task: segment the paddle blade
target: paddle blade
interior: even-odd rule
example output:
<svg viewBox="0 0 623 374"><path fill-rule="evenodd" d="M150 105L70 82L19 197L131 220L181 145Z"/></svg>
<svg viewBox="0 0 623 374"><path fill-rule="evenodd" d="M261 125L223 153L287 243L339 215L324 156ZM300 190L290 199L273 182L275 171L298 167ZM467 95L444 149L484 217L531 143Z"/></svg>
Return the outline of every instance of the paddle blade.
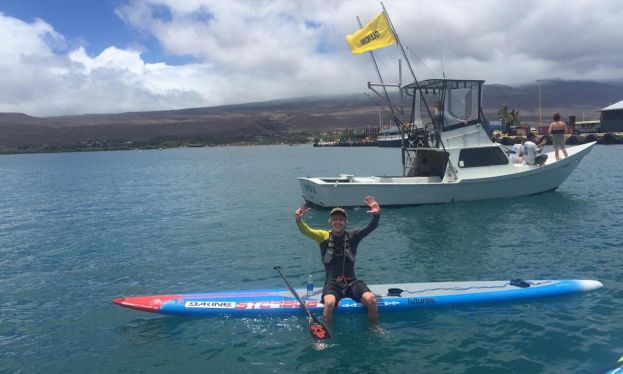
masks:
<svg viewBox="0 0 623 374"><path fill-rule="evenodd" d="M316 341L324 340L331 338L328 328L314 317L310 319L310 324L309 322L310 331L312 338Z"/></svg>

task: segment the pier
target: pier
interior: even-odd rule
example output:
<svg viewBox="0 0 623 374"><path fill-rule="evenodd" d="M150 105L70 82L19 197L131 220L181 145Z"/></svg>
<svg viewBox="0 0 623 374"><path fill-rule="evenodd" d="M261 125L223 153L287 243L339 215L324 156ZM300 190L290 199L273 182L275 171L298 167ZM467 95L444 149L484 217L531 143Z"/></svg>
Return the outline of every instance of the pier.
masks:
<svg viewBox="0 0 623 374"><path fill-rule="evenodd" d="M370 140L365 141L346 141L324 142L318 142L313 144L314 147L363 147L376 146L376 141Z"/></svg>

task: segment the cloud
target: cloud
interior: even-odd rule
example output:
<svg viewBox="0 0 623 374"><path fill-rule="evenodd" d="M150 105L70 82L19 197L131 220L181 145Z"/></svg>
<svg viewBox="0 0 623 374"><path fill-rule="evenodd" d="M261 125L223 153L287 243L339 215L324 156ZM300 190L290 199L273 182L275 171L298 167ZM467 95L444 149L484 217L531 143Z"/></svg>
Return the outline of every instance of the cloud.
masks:
<svg viewBox="0 0 623 374"><path fill-rule="evenodd" d="M154 38L162 50L149 52L163 54L160 62L146 63L139 42L129 43L135 47L125 49L113 45L91 56L81 47L69 49L64 37L43 19L29 23L0 14L0 67L4 73L0 77L0 111L20 111L35 115L49 115L169 109L227 104L300 96L363 92L367 81L378 80L368 57L350 55L343 36L357 30L356 15L364 23L380 12L377 2L313 0L301 1L126 0L114 10L132 32ZM614 32L623 13L617 0L588 1L488 0L423 1L387 0L385 4L402 40L419 79L441 77L443 68L448 77L484 79L490 83L517 84L550 78L577 79L620 79L623 72L623 55L618 48L623 42L623 33ZM402 55L395 46L378 51L379 65L386 81L398 81L397 60ZM166 63L176 56L192 62L181 65ZM408 69L403 64L403 82L408 81Z"/></svg>
<svg viewBox="0 0 623 374"><path fill-rule="evenodd" d="M204 105L204 99L192 84L183 84L203 78L200 71L206 67L200 64L175 68L162 64L147 64L141 58L139 52L109 47L93 58L87 55L82 47L71 51L57 51L64 46L64 38L56 32L52 26L39 19L31 24L0 14L0 69L3 73L0 77L0 112L22 112L34 115L52 115L114 112L162 109ZM179 85L176 79L182 80Z"/></svg>
<svg viewBox="0 0 623 374"><path fill-rule="evenodd" d="M355 16L359 16L364 23L380 11L377 3L356 1L226 1L141 0L129 2L118 10L118 14L130 25L154 36L168 54L191 56L214 64L216 71L253 83L254 95L242 95L251 100L296 95L363 91L366 81L377 79L367 57L349 55L343 36L356 30ZM621 77L623 72L623 54L614 47L623 43L623 33L613 33L623 13L617 0L596 2L585 0L569 1L553 0L545 2L536 0L500 2L496 0L418 1L390 1L385 2L420 79L440 77L445 67L446 76L485 79L490 83L519 84L545 78L586 79L613 79ZM398 81L396 60L402 56L396 47L377 52L383 74L394 81ZM157 9L167 9L165 16ZM405 66L403 81L408 77Z"/></svg>

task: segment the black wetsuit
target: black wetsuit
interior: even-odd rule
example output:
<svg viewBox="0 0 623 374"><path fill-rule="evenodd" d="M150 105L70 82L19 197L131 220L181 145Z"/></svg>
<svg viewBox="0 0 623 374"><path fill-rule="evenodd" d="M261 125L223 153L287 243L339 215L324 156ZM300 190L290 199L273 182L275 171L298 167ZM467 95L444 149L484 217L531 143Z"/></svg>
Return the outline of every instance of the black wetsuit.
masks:
<svg viewBox="0 0 623 374"><path fill-rule="evenodd" d="M344 235L339 237L331 235L329 231L323 230L311 229L301 220L297 222L299 229L302 233L316 241L320 245L321 258L325 267L325 282L323 294L331 294L335 296L338 302L345 297L349 297L356 301L360 302L363 293L370 291L363 281L357 279L355 274L354 263L357 253L358 245L360 241L377 227L380 219L380 215L375 215L366 227L349 231L345 231ZM345 255L344 244L347 235L351 256ZM327 258L327 251L330 246L331 239L333 239L333 254L332 258Z"/></svg>

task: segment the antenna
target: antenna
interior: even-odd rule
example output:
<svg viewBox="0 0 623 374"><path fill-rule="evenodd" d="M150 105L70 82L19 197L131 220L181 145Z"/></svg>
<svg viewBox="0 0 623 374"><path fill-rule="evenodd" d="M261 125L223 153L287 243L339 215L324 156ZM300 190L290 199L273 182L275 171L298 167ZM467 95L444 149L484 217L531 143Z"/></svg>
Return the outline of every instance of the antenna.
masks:
<svg viewBox="0 0 623 374"><path fill-rule="evenodd" d="M441 45L439 33L439 29L437 29L437 35L439 50L440 58L441 62L442 72L443 79L446 79L444 62L443 57L443 51Z"/></svg>

